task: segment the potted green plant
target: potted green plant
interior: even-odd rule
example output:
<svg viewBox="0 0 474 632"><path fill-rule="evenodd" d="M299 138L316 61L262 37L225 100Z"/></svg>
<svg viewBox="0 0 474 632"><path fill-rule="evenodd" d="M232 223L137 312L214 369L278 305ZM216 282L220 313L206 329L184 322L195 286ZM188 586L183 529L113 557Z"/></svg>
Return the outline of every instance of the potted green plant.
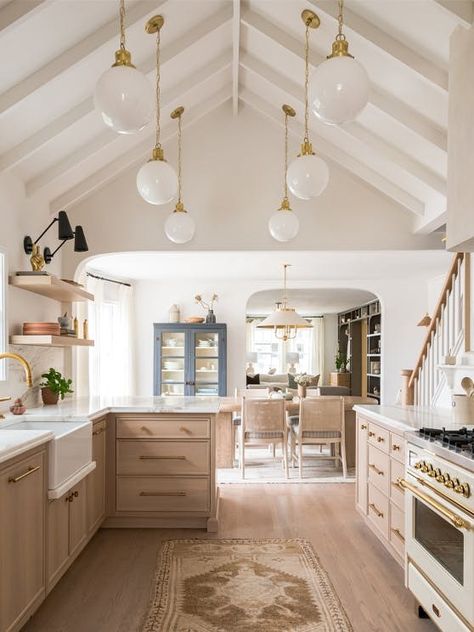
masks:
<svg viewBox="0 0 474 632"><path fill-rule="evenodd" d="M56 405L58 402L60 396L63 401L65 394L72 393L74 391L70 388L72 383L72 379L65 379L60 372L52 368L51 367L47 373L42 374L43 381L40 385L43 403L46 405Z"/></svg>
<svg viewBox="0 0 474 632"><path fill-rule="evenodd" d="M338 348L338 350L335 357L335 364L337 372L341 372L341 373L346 371L347 363L348 362L346 357Z"/></svg>

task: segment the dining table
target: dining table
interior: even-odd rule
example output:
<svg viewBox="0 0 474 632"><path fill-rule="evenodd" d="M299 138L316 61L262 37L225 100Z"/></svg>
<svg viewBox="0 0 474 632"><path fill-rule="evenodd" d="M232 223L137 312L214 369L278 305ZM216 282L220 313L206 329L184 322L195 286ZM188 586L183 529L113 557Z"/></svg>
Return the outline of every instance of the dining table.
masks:
<svg viewBox="0 0 474 632"><path fill-rule="evenodd" d="M237 397L221 397L219 411L216 417L216 468L233 468L235 455L235 436L233 420L233 415L241 413L241 399ZM353 409L354 405L371 404L378 404L378 400L368 396L344 396L346 455L348 469L355 466L356 432L356 415ZM285 400L285 408L288 415L297 415L299 411L299 398L295 397L291 400Z"/></svg>

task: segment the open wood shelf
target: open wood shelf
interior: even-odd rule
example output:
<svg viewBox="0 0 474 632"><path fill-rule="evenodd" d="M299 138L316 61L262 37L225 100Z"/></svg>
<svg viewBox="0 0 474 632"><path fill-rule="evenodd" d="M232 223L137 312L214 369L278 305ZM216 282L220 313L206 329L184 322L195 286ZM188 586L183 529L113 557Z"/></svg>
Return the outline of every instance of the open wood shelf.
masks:
<svg viewBox="0 0 474 632"><path fill-rule="evenodd" d="M12 275L9 280L11 286L27 290L32 292L64 303L73 302L93 301L95 296L78 286L64 281L53 275Z"/></svg>
<svg viewBox="0 0 474 632"><path fill-rule="evenodd" d="M10 344L19 345L27 345L49 347L71 347L75 346L90 347L94 346L94 341L66 336L38 335L12 335L10 338Z"/></svg>

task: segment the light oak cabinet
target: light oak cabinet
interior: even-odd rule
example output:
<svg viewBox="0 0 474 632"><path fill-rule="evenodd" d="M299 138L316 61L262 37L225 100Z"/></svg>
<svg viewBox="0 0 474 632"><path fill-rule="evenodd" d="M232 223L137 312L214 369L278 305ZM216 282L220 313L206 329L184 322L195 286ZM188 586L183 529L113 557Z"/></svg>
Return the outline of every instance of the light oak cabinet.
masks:
<svg viewBox="0 0 474 632"><path fill-rule="evenodd" d="M0 466L0 632L12 632L20 629L45 596L45 513L47 486L47 460L45 448L25 454Z"/></svg>
<svg viewBox="0 0 474 632"><path fill-rule="evenodd" d="M92 459L96 464L96 468L88 476L86 480L86 499L87 509L86 513L87 527L87 532L91 537L100 526L105 517L105 496L106 440L107 418L102 418L95 421L93 425L92 438Z"/></svg>
<svg viewBox="0 0 474 632"><path fill-rule="evenodd" d="M403 567L404 564L404 493L397 483L398 478L404 474L405 441L402 432L394 432L357 414L356 507L364 517L368 525L379 538L388 550Z"/></svg>

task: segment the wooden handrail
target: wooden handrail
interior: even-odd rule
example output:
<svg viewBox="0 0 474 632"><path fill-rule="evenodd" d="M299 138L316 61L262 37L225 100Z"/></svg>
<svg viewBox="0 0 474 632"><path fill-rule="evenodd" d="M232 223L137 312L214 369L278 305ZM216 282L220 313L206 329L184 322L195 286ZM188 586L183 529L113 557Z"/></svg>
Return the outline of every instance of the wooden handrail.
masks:
<svg viewBox="0 0 474 632"><path fill-rule="evenodd" d="M463 262L465 255L464 253L456 253L451 265L432 318L420 353L408 384L409 388L411 388L421 369L423 361L428 352L432 336L436 331L436 324L441 315L442 308L447 304L448 295L452 289L454 280L457 276L457 272L458 268Z"/></svg>

